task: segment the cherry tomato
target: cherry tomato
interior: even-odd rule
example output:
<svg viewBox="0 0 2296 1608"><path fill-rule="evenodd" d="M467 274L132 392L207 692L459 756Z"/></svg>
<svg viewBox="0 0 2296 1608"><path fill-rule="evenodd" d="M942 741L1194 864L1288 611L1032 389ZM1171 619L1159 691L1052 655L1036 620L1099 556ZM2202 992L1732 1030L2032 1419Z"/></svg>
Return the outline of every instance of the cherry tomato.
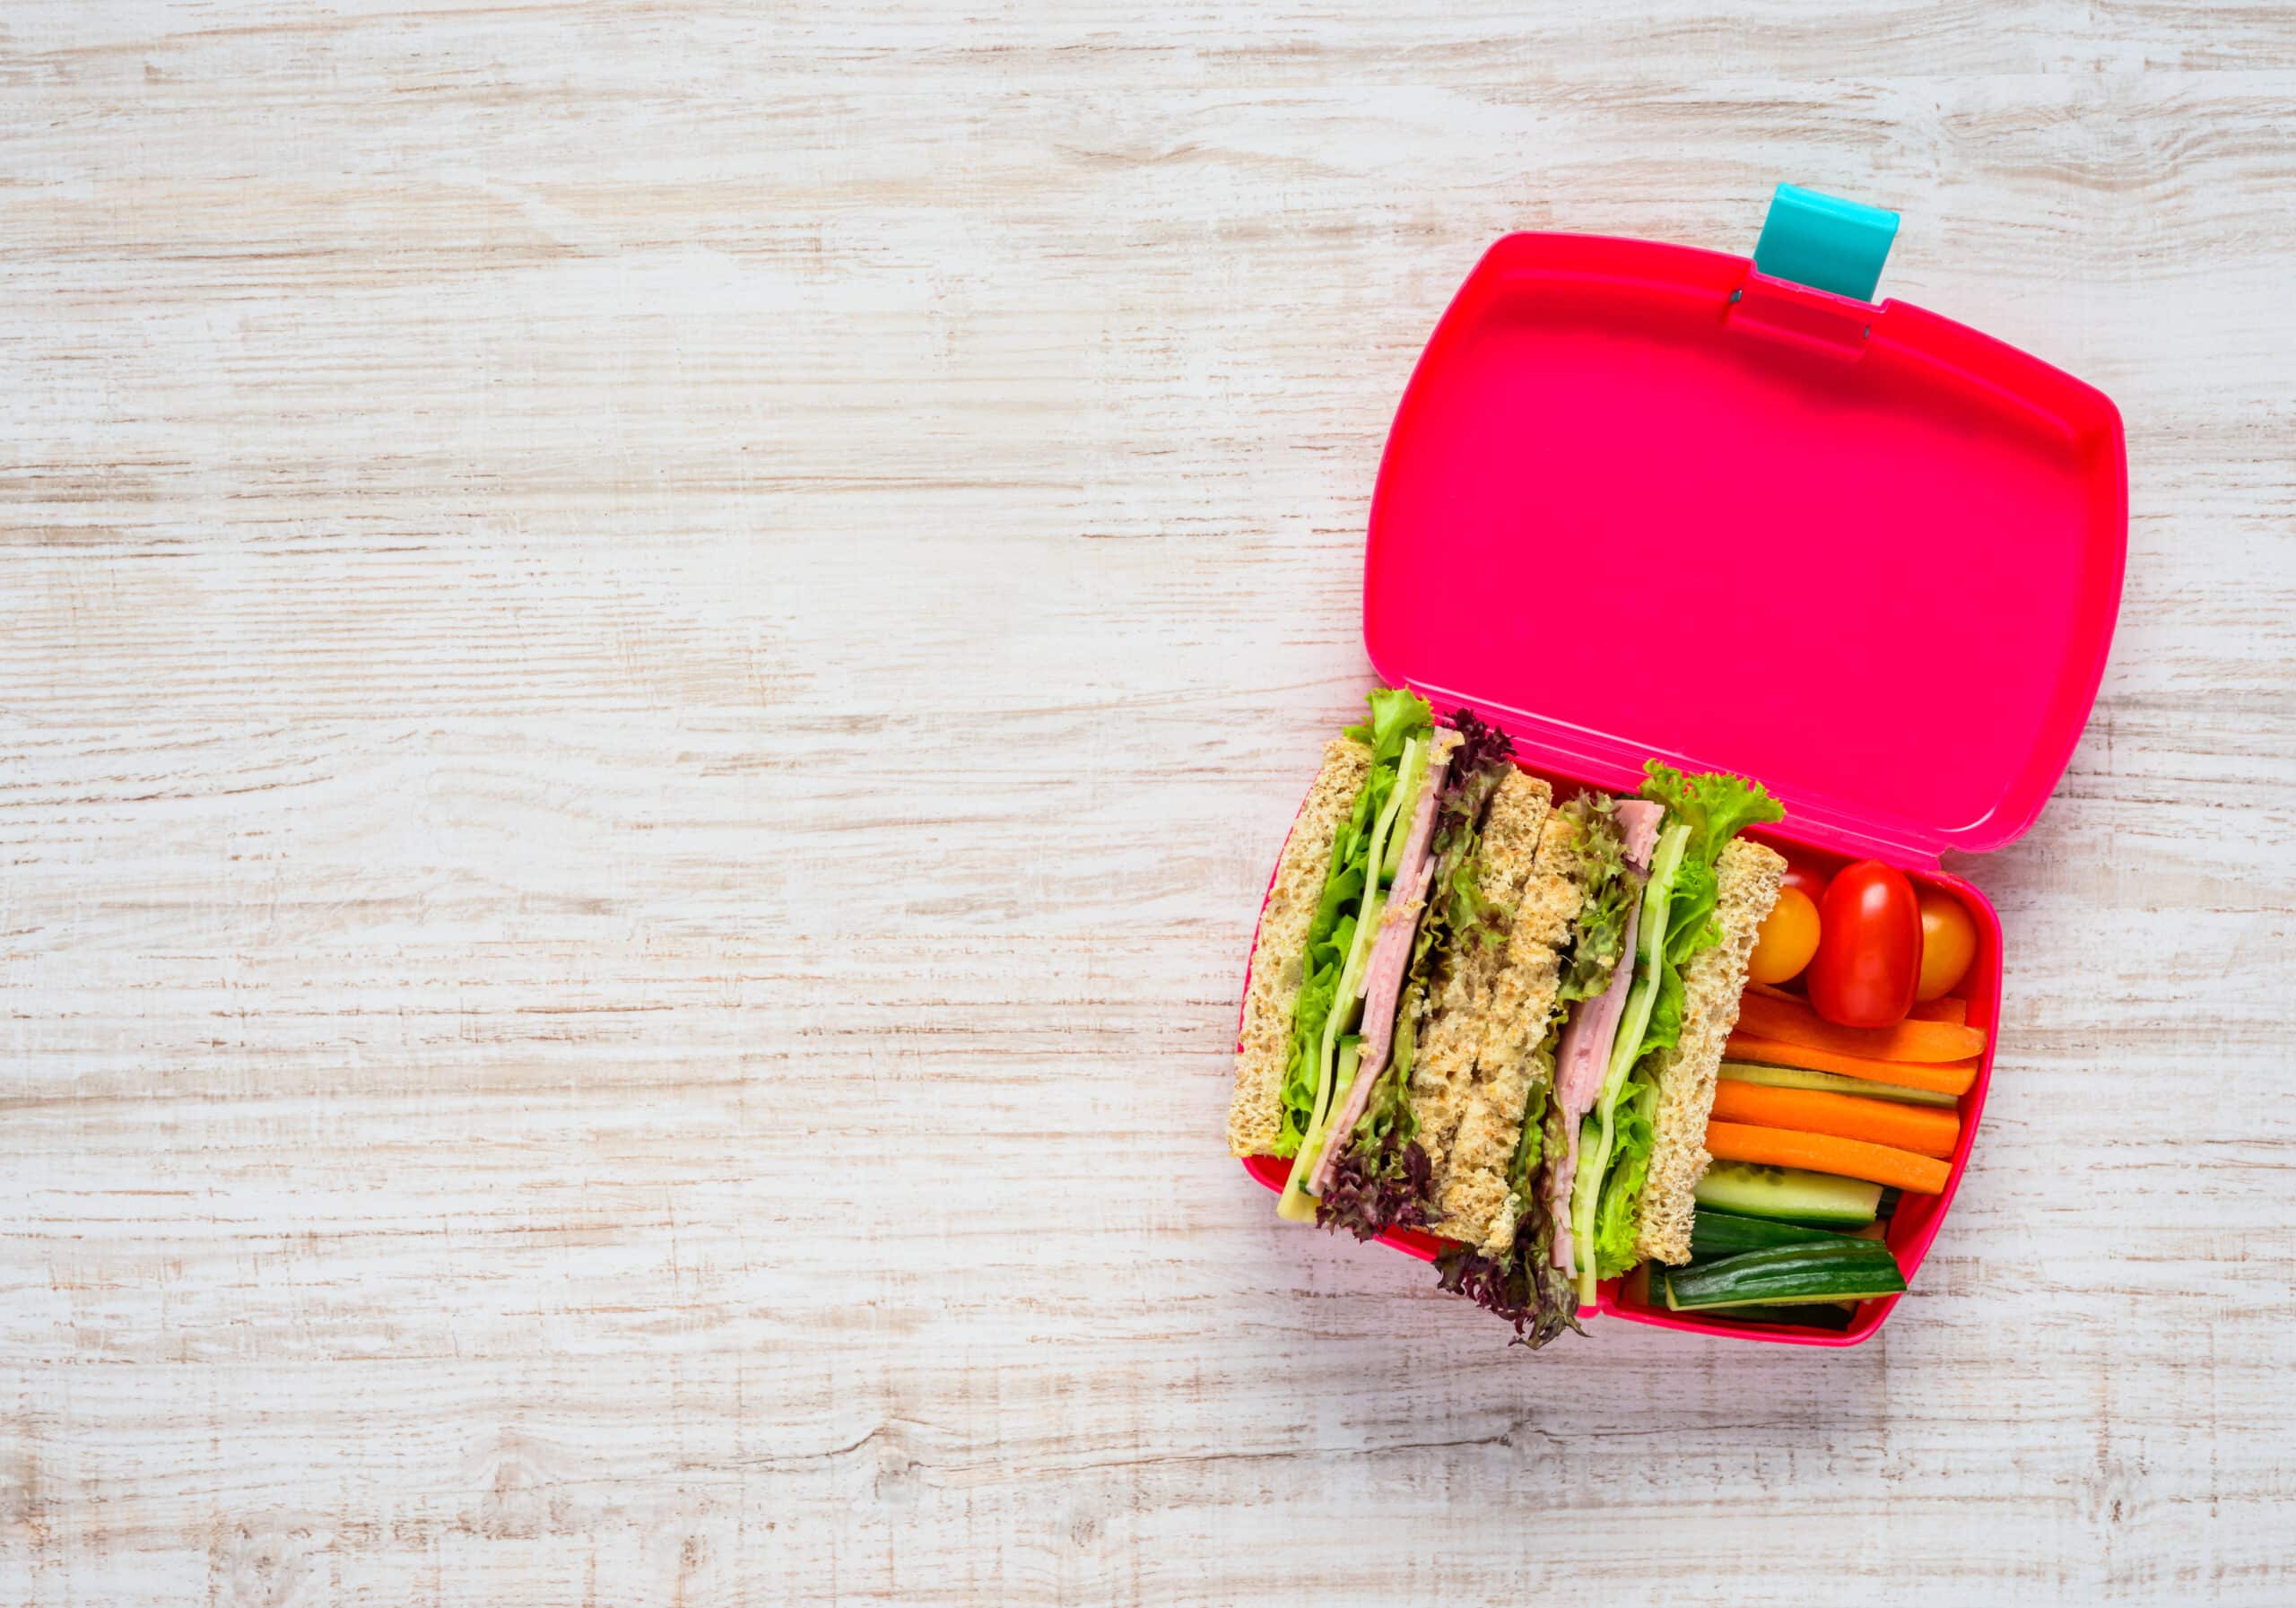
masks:
<svg viewBox="0 0 2296 1608"><path fill-rule="evenodd" d="M1977 939L1975 924L1965 907L1957 899L1942 891L1925 890L1918 896L1924 934L1915 999L1929 1002L1945 996L1964 979L1976 955Z"/></svg>
<svg viewBox="0 0 2296 1608"><path fill-rule="evenodd" d="M1923 943L1922 909L1911 883L1903 874L1875 860L1853 863L1833 877L1820 905L1822 940L1807 977L1811 1003L1821 1016L1839 1025L1866 1028L1889 1026L1903 1019L1911 1006L1919 975Z"/></svg>
<svg viewBox="0 0 2296 1608"><path fill-rule="evenodd" d="M1799 887L1782 887L1774 908L1760 927L1747 971L1751 981L1771 985L1782 984L1803 973L1820 945L1821 922L1817 905Z"/></svg>
<svg viewBox="0 0 2296 1608"><path fill-rule="evenodd" d="M1782 880L1783 887L1798 890L1807 897L1814 907L1821 905L1829 879L1824 873L1805 863L1790 860Z"/></svg>

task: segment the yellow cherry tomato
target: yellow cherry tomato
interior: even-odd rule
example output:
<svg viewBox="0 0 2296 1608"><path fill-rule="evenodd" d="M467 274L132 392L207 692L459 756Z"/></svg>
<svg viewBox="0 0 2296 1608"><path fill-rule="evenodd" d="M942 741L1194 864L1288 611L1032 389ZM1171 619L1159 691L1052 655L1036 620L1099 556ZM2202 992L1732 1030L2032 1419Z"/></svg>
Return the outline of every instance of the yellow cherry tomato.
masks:
<svg viewBox="0 0 2296 1608"><path fill-rule="evenodd" d="M1769 985L1782 984L1801 974L1815 954L1820 943L1821 922L1817 906L1800 888L1782 887L1771 911L1760 928L1747 972L1752 980Z"/></svg>
<svg viewBox="0 0 2296 1608"><path fill-rule="evenodd" d="M1964 979L1975 958L1977 941L1975 923L1963 905L1950 894L1925 889L1918 893L1924 938L1916 997L1918 1001L1933 1001L1946 995Z"/></svg>

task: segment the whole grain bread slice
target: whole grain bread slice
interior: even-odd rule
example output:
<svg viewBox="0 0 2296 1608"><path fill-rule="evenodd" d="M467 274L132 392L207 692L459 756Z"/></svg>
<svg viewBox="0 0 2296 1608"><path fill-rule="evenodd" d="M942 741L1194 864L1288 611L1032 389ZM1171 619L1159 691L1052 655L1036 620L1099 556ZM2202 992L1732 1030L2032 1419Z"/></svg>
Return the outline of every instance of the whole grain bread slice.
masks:
<svg viewBox="0 0 2296 1608"><path fill-rule="evenodd" d="M1702 1144L1725 1045L1736 1022L1749 961L1759 927L1775 904L1787 865L1782 856L1764 846L1741 838L1726 846L1718 862L1718 896L1716 915L1723 942L1695 955L1685 968L1683 1027L1678 1044L1659 1064L1653 1151L1638 1209L1637 1255L1676 1265L1689 1261L1695 1189L1712 1159Z"/></svg>
<svg viewBox="0 0 2296 1608"><path fill-rule="evenodd" d="M1468 1244L1483 1243L1507 1199L1506 1172L1518 1133L1530 1062L1512 1046L1503 1057L1484 1058L1485 1038L1509 1004L1519 1007L1536 992L1541 970L1553 971L1552 946L1544 943L1546 891L1537 874L1544 846L1551 848L1552 790L1547 782L1511 770L1492 797L1479 851L1483 895L1509 908L1524 926L1522 946L1465 940L1453 960L1442 997L1436 1003L1410 1073L1410 1091L1419 1144L1429 1159L1439 1234Z"/></svg>
<svg viewBox="0 0 2296 1608"><path fill-rule="evenodd" d="M1290 1052L1294 1006L1303 980L1306 938L1325 882L1338 827L1348 817L1370 770L1371 753L1366 744L1343 737L1326 744L1325 759L1287 837L1255 937L1227 1132L1231 1154L1239 1157L1273 1154L1282 1125L1282 1088Z"/></svg>
<svg viewBox="0 0 2296 1608"><path fill-rule="evenodd" d="M1584 891L1575 827L1565 814L1550 811L1543 825L1534 865L1516 891L1503 962L1492 987L1471 1081L1437 1187L1440 1232L1495 1258L1503 1256L1515 1239L1520 1206L1508 1182L1533 1085L1552 1077L1552 1060L1540 1056L1561 976L1561 953L1579 911Z"/></svg>

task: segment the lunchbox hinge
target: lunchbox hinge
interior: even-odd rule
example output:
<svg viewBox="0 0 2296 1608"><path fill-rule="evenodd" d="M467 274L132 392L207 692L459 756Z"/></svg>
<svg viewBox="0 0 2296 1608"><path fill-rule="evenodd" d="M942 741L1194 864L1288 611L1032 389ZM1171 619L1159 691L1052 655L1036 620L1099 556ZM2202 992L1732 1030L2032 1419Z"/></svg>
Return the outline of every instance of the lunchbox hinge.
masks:
<svg viewBox="0 0 2296 1608"><path fill-rule="evenodd" d="M1770 276L1753 269L1733 296L1726 315L1727 326L1735 332L1780 343L1847 363L1864 356L1876 309L1869 304Z"/></svg>

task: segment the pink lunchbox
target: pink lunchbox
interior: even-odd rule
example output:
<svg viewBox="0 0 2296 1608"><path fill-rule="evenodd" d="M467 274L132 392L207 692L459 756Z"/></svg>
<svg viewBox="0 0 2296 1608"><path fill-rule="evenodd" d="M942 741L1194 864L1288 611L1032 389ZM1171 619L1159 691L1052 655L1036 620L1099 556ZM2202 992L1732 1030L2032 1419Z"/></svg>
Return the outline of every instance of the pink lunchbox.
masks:
<svg viewBox="0 0 2296 1608"><path fill-rule="evenodd" d="M1647 758L1759 778L1786 804L1784 826L1755 834L1823 869L1873 856L1962 900L1979 928L1979 955L1962 987L1970 1024L1990 1030L1999 1018L2003 940L1996 913L1977 887L1940 869L1939 852L1995 849L2031 825L2068 761L2096 696L2118 611L2126 548L2126 478L2121 420L2102 393L2019 351L1919 308L1869 299L1897 222L1892 214L1781 186L1753 259L1645 240L1542 233L1509 235L1489 248L1439 321L1398 404L1371 504L1364 588L1364 643L1383 682L1413 687L1445 713L1464 705L1511 734L1519 761L1558 787L1632 790ZM1592 1311L1675 1330L1789 1343L1852 1346L1879 1329L1899 1298L1864 1302L1848 1330L1735 1326L1642 1303L1612 1281ZM1944 1193L1900 1199L1886 1238L1910 1284L1951 1204L1976 1136L1996 1046L1989 1032ZM1399 1230L1385 1242L1425 1261L1440 1247L1431 1236ZM1251 1174L1280 1190L1289 1164L1255 1158Z"/></svg>

